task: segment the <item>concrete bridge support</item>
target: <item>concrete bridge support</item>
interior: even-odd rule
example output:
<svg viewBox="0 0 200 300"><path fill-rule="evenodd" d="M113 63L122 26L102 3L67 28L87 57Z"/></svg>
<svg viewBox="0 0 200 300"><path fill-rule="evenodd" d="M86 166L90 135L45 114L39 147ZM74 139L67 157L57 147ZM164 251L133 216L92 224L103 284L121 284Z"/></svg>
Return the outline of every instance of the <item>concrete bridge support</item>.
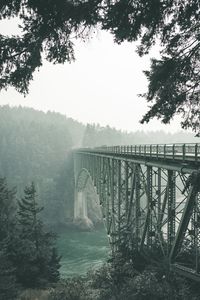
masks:
<svg viewBox="0 0 200 300"><path fill-rule="evenodd" d="M75 193L74 210L74 219L84 219L88 217L87 210L87 203L86 196L84 190L80 191L76 191Z"/></svg>
<svg viewBox="0 0 200 300"><path fill-rule="evenodd" d="M81 229L93 229L94 227L94 223L102 221L102 218L99 207L99 197L90 175L87 169L84 168L78 169L75 162L75 168L74 172L75 176L75 182L74 205L74 223ZM91 213L92 210L92 216L90 219ZM91 200L92 197L92 202Z"/></svg>

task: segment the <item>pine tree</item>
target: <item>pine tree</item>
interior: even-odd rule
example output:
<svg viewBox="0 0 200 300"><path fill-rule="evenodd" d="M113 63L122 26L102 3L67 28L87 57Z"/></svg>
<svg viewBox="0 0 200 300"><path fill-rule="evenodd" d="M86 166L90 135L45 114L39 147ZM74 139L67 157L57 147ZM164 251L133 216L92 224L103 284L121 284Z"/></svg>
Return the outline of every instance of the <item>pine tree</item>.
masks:
<svg viewBox="0 0 200 300"><path fill-rule="evenodd" d="M24 191L24 197L19 201L18 220L18 237L16 238L15 249L15 253L13 253L13 260L16 267L16 275L19 283L26 287L43 287L50 282L56 282L59 278L59 264L60 258L55 251L54 247L55 239L55 235L45 230L43 224L39 218L39 214L43 209L38 206L35 186L33 182L31 185L26 187Z"/></svg>
<svg viewBox="0 0 200 300"><path fill-rule="evenodd" d="M8 243L9 243L8 239L4 239L4 241L0 243L0 292L0 299L6 300L15 299L15 298L17 294L17 286L16 282L15 269L10 259L9 258L8 247Z"/></svg>
<svg viewBox="0 0 200 300"><path fill-rule="evenodd" d="M13 224L15 210L15 206L14 201L16 192L15 189L11 190L8 188L7 183L5 178L0 178L0 241L1 241L8 236L11 229L14 225Z"/></svg>
<svg viewBox="0 0 200 300"><path fill-rule="evenodd" d="M49 282L57 282L59 279L60 278L59 269L61 265L60 264L60 256L58 256L57 249L55 248L53 248L52 251L51 259L49 264L49 268L48 277Z"/></svg>
<svg viewBox="0 0 200 300"><path fill-rule="evenodd" d="M10 258L9 251L11 245L12 235L15 228L14 217L15 207L14 203L15 197L15 191L8 188L7 183L5 178L0 178L0 299L6 300L15 299L17 291L16 278L15 273L15 269Z"/></svg>
<svg viewBox="0 0 200 300"><path fill-rule="evenodd" d="M39 207L37 202L36 201L36 197L37 197L34 183L33 183L29 186L25 187L24 194L24 198L21 199L18 203L19 206L18 217L19 226L21 230L21 235L23 238L27 238L31 241L35 243L35 247L38 252L38 245L39 233L41 225L42 225L38 217L38 214L44 209Z"/></svg>

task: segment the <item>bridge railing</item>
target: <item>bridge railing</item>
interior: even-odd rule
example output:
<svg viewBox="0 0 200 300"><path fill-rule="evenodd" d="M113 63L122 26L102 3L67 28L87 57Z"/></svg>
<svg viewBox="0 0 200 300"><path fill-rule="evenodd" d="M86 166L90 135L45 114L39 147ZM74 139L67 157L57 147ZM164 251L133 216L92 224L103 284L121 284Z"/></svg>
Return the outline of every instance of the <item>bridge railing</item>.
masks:
<svg viewBox="0 0 200 300"><path fill-rule="evenodd" d="M200 144L198 143L189 143L185 144L181 143L176 143L178 144L144 144L138 145L116 146L106 146L98 147L94 148L94 151L103 152L107 152L112 153L119 154L123 155L124 154L139 156L154 158L163 158L180 159L183 161L189 160L196 161L200 161Z"/></svg>

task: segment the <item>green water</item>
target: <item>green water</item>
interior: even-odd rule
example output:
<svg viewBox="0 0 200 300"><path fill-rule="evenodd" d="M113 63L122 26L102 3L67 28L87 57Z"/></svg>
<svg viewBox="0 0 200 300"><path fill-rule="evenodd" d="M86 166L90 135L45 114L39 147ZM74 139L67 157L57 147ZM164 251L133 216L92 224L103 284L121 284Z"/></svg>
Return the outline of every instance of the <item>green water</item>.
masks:
<svg viewBox="0 0 200 300"><path fill-rule="evenodd" d="M108 256L109 252L109 248L106 234L104 229L100 229L90 232L85 232L67 231L63 233L59 234L58 242L58 246L59 254L62 255L60 272L62 277L64 278L77 275L82 275L86 274L89 269L98 267L105 261Z"/></svg>

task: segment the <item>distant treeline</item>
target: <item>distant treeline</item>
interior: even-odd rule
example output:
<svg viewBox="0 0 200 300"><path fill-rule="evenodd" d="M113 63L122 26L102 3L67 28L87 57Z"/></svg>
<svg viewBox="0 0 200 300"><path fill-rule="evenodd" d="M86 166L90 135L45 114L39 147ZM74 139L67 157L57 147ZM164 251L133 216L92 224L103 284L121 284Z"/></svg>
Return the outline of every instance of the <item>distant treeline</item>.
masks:
<svg viewBox="0 0 200 300"><path fill-rule="evenodd" d="M118 130L114 128L108 127L110 126L102 127L97 124L87 124L84 135L82 145L86 147L94 147L106 145L108 146L117 145L145 144L154 144L177 143L196 143L200 142L200 138L194 137L194 134L185 132L186 131L182 131L175 133L167 133L161 130L155 131L141 131L129 132Z"/></svg>
<svg viewBox="0 0 200 300"><path fill-rule="evenodd" d="M9 186L17 186L19 198L23 193L24 187L34 181L39 195L40 203L45 209L44 220L51 225L61 225L72 219L73 211L74 184L73 177L73 162L71 150L78 147L93 147L105 145L120 145L148 143L198 142L200 138L195 138L193 134L182 132L174 134L167 134L162 131L150 132L137 131L132 133L117 130L108 126L102 127L99 125L91 124L85 125L72 119L58 113L48 112L46 113L29 108L2 106L0 109L0 177L6 177Z"/></svg>

